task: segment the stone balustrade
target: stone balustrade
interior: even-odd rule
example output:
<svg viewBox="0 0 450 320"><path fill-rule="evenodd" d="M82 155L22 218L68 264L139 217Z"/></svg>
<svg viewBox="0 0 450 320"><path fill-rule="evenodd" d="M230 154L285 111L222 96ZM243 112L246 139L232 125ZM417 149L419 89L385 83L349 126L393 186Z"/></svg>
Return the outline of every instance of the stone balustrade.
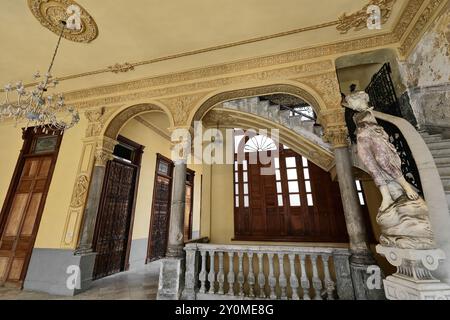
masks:
<svg viewBox="0 0 450 320"><path fill-rule="evenodd" d="M351 282L349 260L350 253L348 249L307 247L266 246L222 245L193 243L185 245L186 258L185 285L182 298L191 300L220 299L271 299L314 300L353 299L353 286Z"/></svg>

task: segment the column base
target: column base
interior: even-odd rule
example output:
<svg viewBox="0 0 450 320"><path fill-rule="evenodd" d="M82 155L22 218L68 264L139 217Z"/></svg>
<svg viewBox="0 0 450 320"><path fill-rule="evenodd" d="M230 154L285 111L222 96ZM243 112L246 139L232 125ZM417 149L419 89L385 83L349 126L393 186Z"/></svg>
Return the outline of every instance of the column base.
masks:
<svg viewBox="0 0 450 320"><path fill-rule="evenodd" d="M376 262L371 253L367 252L368 253L363 253L353 254L350 258L350 266L351 276L353 284L355 295L355 300L384 300L386 299L380 278L380 288L375 288L369 287L369 283L373 282L371 277L375 276L370 271L370 267L375 266L379 268ZM380 275L381 279L383 276L380 269Z"/></svg>
<svg viewBox="0 0 450 320"><path fill-rule="evenodd" d="M431 272L437 270L440 260L444 260L445 256L442 250L438 249L424 250L406 249L402 249L378 245L376 249L378 253L386 257L389 263L397 267L397 272L393 275L388 277L384 282L386 295L389 300L450 300L450 286L442 282L434 277Z"/></svg>
<svg viewBox="0 0 450 320"><path fill-rule="evenodd" d="M89 289L92 282L92 277L95 261L96 253L92 253L84 255L74 255L73 250L53 249L35 249L33 251L28 270L24 283L24 289L32 291L44 292L55 295L69 296L73 296ZM80 277L75 280L76 274Z"/></svg>
<svg viewBox="0 0 450 320"><path fill-rule="evenodd" d="M185 262L184 258L166 258L161 261L158 290L157 296L157 300L180 300L184 284L184 280Z"/></svg>

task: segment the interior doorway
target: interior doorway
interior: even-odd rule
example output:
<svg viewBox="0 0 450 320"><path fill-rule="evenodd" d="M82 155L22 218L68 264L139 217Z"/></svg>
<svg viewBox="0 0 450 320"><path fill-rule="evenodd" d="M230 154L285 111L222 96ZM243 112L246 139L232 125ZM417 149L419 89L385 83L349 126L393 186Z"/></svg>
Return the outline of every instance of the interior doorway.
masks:
<svg viewBox="0 0 450 320"><path fill-rule="evenodd" d="M23 132L24 144L20 154L0 217L0 286L6 285L22 288L24 280L38 230L48 191L50 185L62 138L61 132L38 128L29 128Z"/></svg>
<svg viewBox="0 0 450 320"><path fill-rule="evenodd" d="M118 139L119 143L115 148L113 154L114 158L107 163L96 227L93 246L94 250L97 254L94 269L93 278L98 279L129 269L129 256L131 241L132 229L141 161L144 147L119 135Z"/></svg>
<svg viewBox="0 0 450 320"><path fill-rule="evenodd" d="M158 260L165 257L168 243L169 224L170 220L171 200L172 187L173 169L174 166L173 161L157 153L157 155L152 209L149 238L147 256L147 263ZM192 237L193 210L194 192L194 187L195 171L187 168L186 173L185 217L184 232L184 239L189 241Z"/></svg>

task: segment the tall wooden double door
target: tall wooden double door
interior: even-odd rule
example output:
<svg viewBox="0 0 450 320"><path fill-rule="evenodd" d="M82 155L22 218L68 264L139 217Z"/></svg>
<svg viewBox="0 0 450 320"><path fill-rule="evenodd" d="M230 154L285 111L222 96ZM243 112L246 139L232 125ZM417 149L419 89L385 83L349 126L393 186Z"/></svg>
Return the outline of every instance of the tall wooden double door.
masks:
<svg viewBox="0 0 450 320"><path fill-rule="evenodd" d="M108 162L106 167L104 183L100 202L100 206L97 217L93 248L97 254L93 274L94 279L99 279L128 269L129 263L128 261L131 242L132 228L134 214L134 210L140 164L143 147L123 137L118 137L119 142L114 151L114 159Z"/></svg>
<svg viewBox="0 0 450 320"><path fill-rule="evenodd" d="M24 132L24 144L17 163L16 167L0 217L0 285L7 285L21 288L25 277L40 222L57 157L62 136L59 132L44 133L41 129L35 131L32 127Z"/></svg>

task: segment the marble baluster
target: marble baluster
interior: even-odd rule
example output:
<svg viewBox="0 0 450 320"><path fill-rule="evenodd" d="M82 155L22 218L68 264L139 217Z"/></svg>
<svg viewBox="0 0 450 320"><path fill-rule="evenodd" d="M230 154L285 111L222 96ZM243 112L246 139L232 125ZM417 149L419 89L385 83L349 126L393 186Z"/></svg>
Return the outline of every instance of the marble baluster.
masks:
<svg viewBox="0 0 450 320"><path fill-rule="evenodd" d="M317 260L318 256L314 254L315 255L310 255L311 260L312 264L313 272L312 282L315 293L314 300L322 300L321 293L321 291L323 287L321 279L319 278Z"/></svg>
<svg viewBox="0 0 450 320"><path fill-rule="evenodd" d="M310 288L310 283L309 279L307 275L306 264L306 255L302 254L300 256L301 275L301 279L300 283L303 290L303 300L311 300L309 292Z"/></svg>
<svg viewBox="0 0 450 320"><path fill-rule="evenodd" d="M217 280L219 284L218 294L223 295L224 293L224 258L223 260L224 253L222 252L218 252L219 262L219 271L217 276Z"/></svg>
<svg viewBox="0 0 450 320"><path fill-rule="evenodd" d="M249 297L254 298L255 296L255 283L256 281L253 269L253 261L254 253L250 251L250 252L247 253L249 269L247 279L247 281L249 285Z"/></svg>
<svg viewBox="0 0 450 320"><path fill-rule="evenodd" d="M208 279L210 286L208 294L214 294L215 292L215 251L209 251L210 263L210 270L208 275Z"/></svg>
<svg viewBox="0 0 450 320"><path fill-rule="evenodd" d="M290 275L289 282L292 292L292 297L291 295L292 300L299 300L298 290L299 286L299 282L297 278L295 267L295 259L296 255L294 254L289 254L288 257L289 257L290 267Z"/></svg>
<svg viewBox="0 0 450 320"><path fill-rule="evenodd" d="M262 253L257 253L258 259L258 278L259 294L259 298L265 299L266 297L265 288L266 278L264 272L263 264L263 260L264 254Z"/></svg>
<svg viewBox="0 0 450 320"><path fill-rule="evenodd" d="M277 280L274 274L274 254L270 253L268 254L269 262L269 279L270 295L270 299L274 300L277 299L277 296L275 291L277 282Z"/></svg>
<svg viewBox="0 0 450 320"><path fill-rule="evenodd" d="M278 281L281 291L281 298L282 300L286 300L287 298L287 279L285 274L284 265L284 254L282 253L278 253L279 269L279 276Z"/></svg>
<svg viewBox="0 0 450 320"><path fill-rule="evenodd" d="M329 265L330 259L330 255L323 255L321 256L324 266L325 286L327 293L327 300L334 300L335 283L334 282L331 277L330 272Z"/></svg>
<svg viewBox="0 0 450 320"><path fill-rule="evenodd" d="M234 286L235 282L234 263L234 257L235 253L234 252L230 252L228 253L229 263L229 270L227 276L227 281L229 285L228 292L227 294L230 296L234 296Z"/></svg>
<svg viewBox="0 0 450 320"><path fill-rule="evenodd" d="M199 275L199 279L201 283L201 286L199 290L200 293L206 293L206 280L207 276L206 267L206 251L201 250L203 251L200 252L201 256L201 271Z"/></svg>
<svg viewBox="0 0 450 320"><path fill-rule="evenodd" d="M239 292L239 296L244 296L244 283L245 281L243 269L243 257L244 253L242 252L238 252L238 259L239 263L238 265L239 269L238 276Z"/></svg>

